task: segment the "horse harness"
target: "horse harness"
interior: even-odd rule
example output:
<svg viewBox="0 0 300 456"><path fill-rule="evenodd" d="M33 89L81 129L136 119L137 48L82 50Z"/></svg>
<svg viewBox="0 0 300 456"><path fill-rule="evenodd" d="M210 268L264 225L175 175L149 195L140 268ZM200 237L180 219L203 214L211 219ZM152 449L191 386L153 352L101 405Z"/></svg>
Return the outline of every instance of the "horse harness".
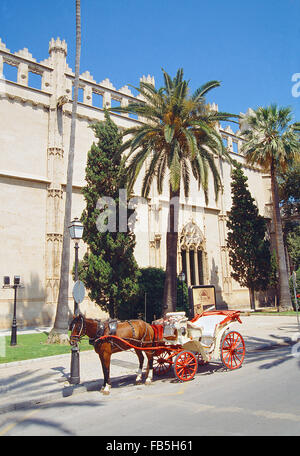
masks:
<svg viewBox="0 0 300 456"><path fill-rule="evenodd" d="M101 341L99 340L104 334L105 330L108 326L109 330L109 335L114 335L116 334L117 326L118 323L116 319L112 319L114 320L109 320L109 322L103 322L100 320L96 320L97 322L97 328L96 332L95 337L91 338L89 338L89 344L95 346L95 343L99 343Z"/></svg>
<svg viewBox="0 0 300 456"><path fill-rule="evenodd" d="M103 323L101 320L96 320L97 324L96 334L93 338L89 338L89 344L94 346L94 347L98 344L103 342L103 339L101 339L104 335L106 328L108 328L108 336L116 334L118 325L118 319L112 319ZM86 325L84 316L80 313L72 322L70 326L70 330L75 320L80 320L81 325L78 334L72 336L74 340L78 343L86 333ZM149 330L147 323L145 326L145 331L142 338L139 340L135 339L137 335L134 326L131 321L127 320L126 321L130 326L132 330L132 338L124 338L124 340L130 340L136 342L142 347L144 343ZM114 339L108 339L108 341L111 345L115 345L121 349Z"/></svg>
<svg viewBox="0 0 300 456"><path fill-rule="evenodd" d="M116 334L118 325L118 319L113 319L106 322L101 322L101 320L97 320L97 329L95 337L89 339L89 343L95 347L97 344L102 343L101 337L104 336L105 329L108 328L109 330L108 336ZM138 342L140 346L142 346L146 337L148 333L148 328L146 324L145 332L141 340L138 341L136 338L137 334L133 325L130 320L125 320L130 326L132 330L132 338L124 338L124 340L130 340L136 342ZM106 341L115 346L122 350L122 349L113 338Z"/></svg>

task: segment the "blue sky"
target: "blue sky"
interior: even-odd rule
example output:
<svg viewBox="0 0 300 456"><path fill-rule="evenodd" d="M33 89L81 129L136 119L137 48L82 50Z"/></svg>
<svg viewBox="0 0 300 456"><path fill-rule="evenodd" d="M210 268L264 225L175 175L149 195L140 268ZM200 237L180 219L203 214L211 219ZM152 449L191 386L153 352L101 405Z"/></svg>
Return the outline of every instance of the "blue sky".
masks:
<svg viewBox="0 0 300 456"><path fill-rule="evenodd" d="M253 108L275 102L282 106L291 106L295 114L295 120L300 120L300 98L292 97L292 75L300 72L300 0L253 0L249 1L223 0L208 1L196 0L107 0L82 0L82 39L81 74L88 69L98 83L108 77L117 89L127 84L138 85L140 76L149 74L154 76L157 86L162 85L162 66L172 77L180 66L184 69L185 78L190 80L190 88L194 90L208 80L216 79L221 81L221 86L210 93L209 100L219 104L219 109L234 113L245 112L249 106ZM13 53L26 46L38 62L48 57L48 43L52 37L59 37L68 41L68 64L74 71L75 47L75 0L0 0L0 38Z"/></svg>

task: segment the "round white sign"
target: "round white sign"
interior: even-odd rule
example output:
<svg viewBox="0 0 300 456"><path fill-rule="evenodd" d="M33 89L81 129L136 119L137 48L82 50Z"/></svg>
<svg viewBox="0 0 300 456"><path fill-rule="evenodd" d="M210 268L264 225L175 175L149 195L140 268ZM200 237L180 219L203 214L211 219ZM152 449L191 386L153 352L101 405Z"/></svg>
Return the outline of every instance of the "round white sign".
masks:
<svg viewBox="0 0 300 456"><path fill-rule="evenodd" d="M73 297L76 303L78 304L82 302L85 296L85 289L84 285L82 281L79 280L75 282L73 289Z"/></svg>

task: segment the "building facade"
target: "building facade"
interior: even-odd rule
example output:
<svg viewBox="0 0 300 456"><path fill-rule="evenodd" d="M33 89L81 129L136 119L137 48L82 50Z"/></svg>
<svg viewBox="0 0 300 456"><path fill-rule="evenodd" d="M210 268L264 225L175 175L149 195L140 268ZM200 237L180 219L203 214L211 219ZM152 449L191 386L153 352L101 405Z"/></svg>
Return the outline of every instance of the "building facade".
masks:
<svg viewBox="0 0 300 456"><path fill-rule="evenodd" d="M67 44L59 39L49 41L49 58L38 63L26 48L13 54L0 39L0 163L1 215L0 228L1 244L0 281L6 276L20 275L24 287L18 290L17 311L18 324L22 326L51 325L55 314L59 284L67 162L69 146L74 74L67 62ZM226 243L226 218L231 206L230 181L230 166L221 160L217 162L223 183L223 192L216 202L212 184L207 206L202 191L198 191L197 182L191 182L190 198L179 197L179 216L178 271L184 270L188 285L209 284L215 285L218 305L230 308L249 308L248 290L242 288L231 278ZM130 101L138 99L126 85L117 90L107 78L98 84L87 70L80 77L80 95L77 113L77 119L73 187L72 218L80 216L84 207L84 202L81 190L85 183L85 170L87 153L95 139L90 125L104 119L103 108L117 105L126 106ZM140 267L155 266L164 268L166 260L166 235L169 204L167 186L162 195L158 195L154 186L147 201L140 197L141 175L135 186L137 216L135 230L137 243L135 253L136 259ZM220 128L220 132L228 148L236 160L243 163L250 190L262 215L269 217L271 197L269 176L262 174L258 168L247 167L239 151L243 140L238 132ZM11 324L13 301L13 290L0 287L0 328L8 328ZM127 115L111 114L112 119L121 130L144 121ZM86 297L81 306L81 310L92 316L103 316L101 310ZM73 307L72 291L73 283L70 277L70 312ZM86 246L80 245L79 257L83 256ZM154 83L154 78L144 75L142 79Z"/></svg>

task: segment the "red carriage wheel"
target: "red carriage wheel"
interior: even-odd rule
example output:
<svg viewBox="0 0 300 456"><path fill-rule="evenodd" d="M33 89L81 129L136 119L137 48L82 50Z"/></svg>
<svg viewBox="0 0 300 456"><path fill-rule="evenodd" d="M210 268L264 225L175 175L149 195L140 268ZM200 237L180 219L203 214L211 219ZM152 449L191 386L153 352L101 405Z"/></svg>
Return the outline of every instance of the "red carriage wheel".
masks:
<svg viewBox="0 0 300 456"><path fill-rule="evenodd" d="M224 333L221 343L221 358L223 365L227 368L231 370L239 368L242 364L245 356L245 344L243 338L240 333L235 331L231 331L225 334Z"/></svg>
<svg viewBox="0 0 300 456"><path fill-rule="evenodd" d="M174 363L174 371L177 378L181 381L188 381L192 379L195 375L197 371L198 365L197 359L195 355L191 352L187 351L181 351L176 357Z"/></svg>
<svg viewBox="0 0 300 456"><path fill-rule="evenodd" d="M159 376L163 375L169 371L171 367L172 362L172 358L169 353L168 350L161 350L153 356L153 370L155 374Z"/></svg>

